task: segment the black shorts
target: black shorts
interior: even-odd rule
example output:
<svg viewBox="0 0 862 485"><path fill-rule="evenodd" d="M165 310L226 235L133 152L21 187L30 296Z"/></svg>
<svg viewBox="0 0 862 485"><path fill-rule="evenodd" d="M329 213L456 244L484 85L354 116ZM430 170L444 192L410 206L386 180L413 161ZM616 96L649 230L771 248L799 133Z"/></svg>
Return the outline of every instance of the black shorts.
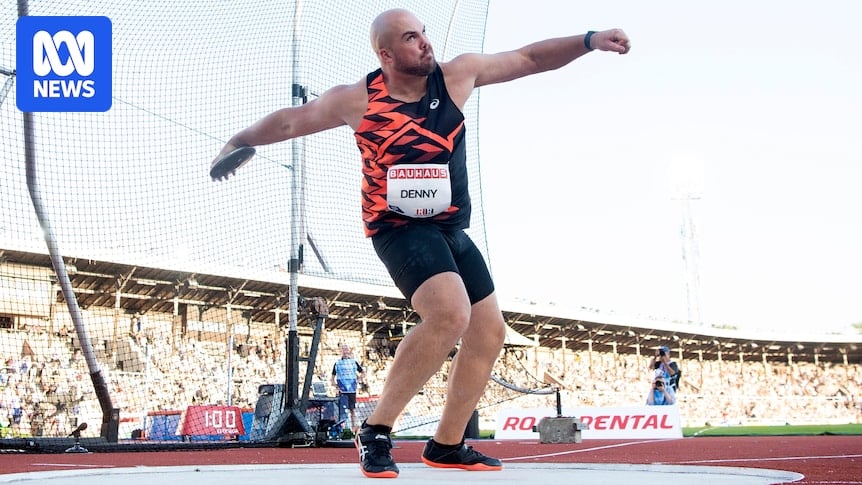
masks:
<svg viewBox="0 0 862 485"><path fill-rule="evenodd" d="M413 295L420 285L434 275L449 271L458 273L461 277L471 303L475 304L494 292L494 285L484 258L475 244L463 230L443 230L433 224L417 222L382 232L372 236L372 242L376 252L386 267L395 284L410 303Z"/></svg>
<svg viewBox="0 0 862 485"><path fill-rule="evenodd" d="M355 409L356 401L356 393L341 392L339 395L339 402L342 407L351 410Z"/></svg>

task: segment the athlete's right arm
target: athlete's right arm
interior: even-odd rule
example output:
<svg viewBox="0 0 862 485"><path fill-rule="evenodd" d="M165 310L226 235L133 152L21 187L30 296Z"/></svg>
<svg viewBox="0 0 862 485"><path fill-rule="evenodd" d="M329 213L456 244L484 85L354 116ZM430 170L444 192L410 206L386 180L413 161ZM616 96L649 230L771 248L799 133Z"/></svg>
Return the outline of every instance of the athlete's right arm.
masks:
<svg viewBox="0 0 862 485"><path fill-rule="evenodd" d="M257 146L271 144L316 133L348 124L355 128L362 116L367 105L367 96L364 80L354 84L336 86L326 91L316 98L300 106L283 108L269 114L234 135L223 148L214 161L240 146Z"/></svg>

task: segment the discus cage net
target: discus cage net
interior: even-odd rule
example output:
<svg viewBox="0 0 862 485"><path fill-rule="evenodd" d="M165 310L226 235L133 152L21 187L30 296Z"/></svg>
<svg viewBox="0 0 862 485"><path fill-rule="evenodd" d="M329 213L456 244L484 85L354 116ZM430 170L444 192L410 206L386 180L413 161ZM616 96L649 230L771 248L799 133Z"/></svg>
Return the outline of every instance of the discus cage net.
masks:
<svg viewBox="0 0 862 485"><path fill-rule="evenodd" d="M313 397L334 397L330 377L341 344L348 344L366 371L368 386L358 393L358 420L371 412L398 342L419 320L394 287L361 229L359 154L349 128L339 128L286 143L259 147L255 159L227 182L212 182L208 165L231 135L276 109L312 99L331 86L356 82L378 66L367 35L373 17L388 8L405 7L424 20L439 61L482 49L488 0L397 1L213 2L47 0L0 7L0 168L0 343L2 402L0 443L33 438L67 438L78 429L81 436L154 446L168 442L265 442L260 426L262 396L273 396L280 383L313 390ZM32 60L16 58L16 43L33 41L16 37L16 23L21 13L31 16L102 16L111 19L112 101L109 111L21 113L16 104L16 67ZM524 353L507 348L494 371L496 383L490 383L478 410L483 421L492 420L499 406L517 398L531 399L538 382L523 365ZM406 409L394 432L423 434L438 421L446 391L447 363ZM469 234L488 258L483 218L477 133L479 93L465 107L473 216ZM60 60L68 59L69 49L82 47L61 41L55 48ZM323 300L329 309L322 315L305 302ZM298 381L290 383L291 361L298 366ZM292 330L297 334L296 349L287 344ZM212 410L238 410L236 415L208 413ZM323 418L308 411L309 422Z"/></svg>

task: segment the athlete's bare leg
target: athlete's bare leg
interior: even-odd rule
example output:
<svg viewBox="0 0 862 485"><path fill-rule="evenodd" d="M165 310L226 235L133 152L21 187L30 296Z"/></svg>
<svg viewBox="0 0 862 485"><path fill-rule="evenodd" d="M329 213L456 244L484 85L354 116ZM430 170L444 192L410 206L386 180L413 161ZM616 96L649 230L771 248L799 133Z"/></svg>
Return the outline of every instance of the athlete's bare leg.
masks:
<svg viewBox="0 0 862 485"><path fill-rule="evenodd" d="M386 379L380 398L375 409L365 421L369 424L392 426L409 402L429 379L439 370L450 352L470 325L471 306L461 278L456 272L445 272L433 276L424 282L413 295L412 305L421 318L421 323L409 331L398 346L394 360Z"/></svg>
<svg viewBox="0 0 862 485"><path fill-rule="evenodd" d="M468 422L487 385L493 367L500 354L505 338L505 323L498 305L496 294L492 294L473 305L469 325L461 340L461 345L452 365L448 377L447 395L441 420L434 437L435 442L443 444L456 444L461 442Z"/></svg>
<svg viewBox="0 0 862 485"><path fill-rule="evenodd" d="M491 370L501 351L505 335L505 325L494 293L471 307L460 276L455 273L448 272L433 276L419 287L412 300L413 306L423 321L410 331L400 343L377 407L367 419L368 424L381 424L391 427L409 402L429 379L441 368L443 363L460 338L461 346L450 370L446 403L434 438L438 443L453 444L460 442L467 424L486 387Z"/></svg>

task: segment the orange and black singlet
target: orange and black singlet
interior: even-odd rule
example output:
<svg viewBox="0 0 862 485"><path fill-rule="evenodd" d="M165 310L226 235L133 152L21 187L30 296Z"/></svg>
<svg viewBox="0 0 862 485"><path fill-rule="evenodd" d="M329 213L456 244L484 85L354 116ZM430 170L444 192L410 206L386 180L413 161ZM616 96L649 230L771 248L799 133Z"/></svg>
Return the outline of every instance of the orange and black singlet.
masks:
<svg viewBox="0 0 862 485"><path fill-rule="evenodd" d="M354 135L362 157L362 212L366 236L372 236L382 230L400 226L414 220L428 221L448 230L468 228L471 208L466 165L465 130L463 114L450 98L446 89L442 69L438 66L429 77L426 95L419 102L407 103L390 97L380 69L367 75L368 108Z"/></svg>

